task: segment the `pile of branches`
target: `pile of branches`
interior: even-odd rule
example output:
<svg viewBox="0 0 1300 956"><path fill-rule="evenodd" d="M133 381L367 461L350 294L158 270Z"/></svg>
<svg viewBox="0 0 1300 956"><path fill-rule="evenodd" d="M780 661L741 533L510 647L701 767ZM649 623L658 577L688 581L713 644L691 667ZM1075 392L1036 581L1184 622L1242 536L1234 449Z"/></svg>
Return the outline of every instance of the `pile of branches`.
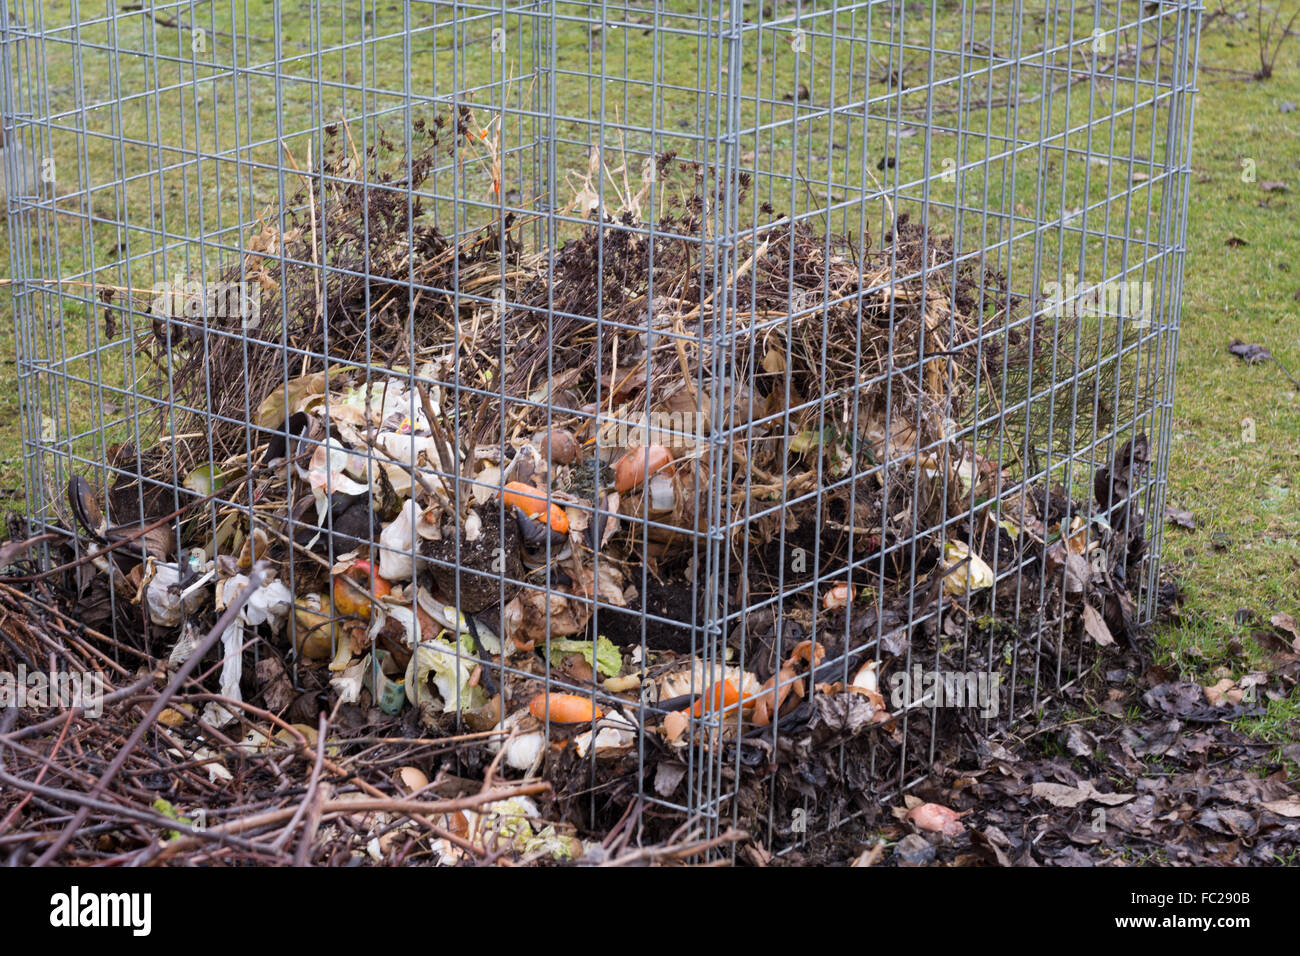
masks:
<svg viewBox="0 0 1300 956"><path fill-rule="evenodd" d="M579 857L598 865L693 862L745 838L738 830L705 839L696 827L678 822L660 843L629 844L630 831L610 834L605 842L580 839L572 826L552 821L551 785L544 780L466 779L445 770L427 775L421 769L454 764L456 751L478 739L387 737L394 729L351 724L322 712L314 725L290 723L278 716L276 695L288 685L282 670L268 682L263 706L213 695L207 685L212 672L199 665L221 631L214 628L188 663L178 668L81 623L61 608L58 579L76 568L60 567L53 576L10 576L0 587L0 756L0 857L7 865L382 864L550 864ZM238 713L237 721L220 729L205 723L200 711L216 700Z"/></svg>

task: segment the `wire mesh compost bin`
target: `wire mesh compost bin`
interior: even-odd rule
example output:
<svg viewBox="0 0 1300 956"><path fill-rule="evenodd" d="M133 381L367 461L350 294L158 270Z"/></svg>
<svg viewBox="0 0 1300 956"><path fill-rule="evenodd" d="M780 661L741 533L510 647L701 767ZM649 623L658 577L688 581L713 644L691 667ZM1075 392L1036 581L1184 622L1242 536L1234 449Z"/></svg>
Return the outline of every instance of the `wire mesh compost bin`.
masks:
<svg viewBox="0 0 1300 956"><path fill-rule="evenodd" d="M584 837L619 832L665 841L684 820L722 849L737 831L776 851L864 814L1039 704L1095 661L1099 645L1132 643L1154 611L1183 259L1199 5L1169 0L1069 6L879 2L176 3L95 6L0 0L6 175L29 530L55 532L45 567L91 558L58 578L80 622L174 666L235 606L207 664L204 725L247 734L270 674L288 679L277 714L314 727L322 710L341 754L349 736L449 738L425 769L466 779L541 777L554 787L543 815Z"/></svg>

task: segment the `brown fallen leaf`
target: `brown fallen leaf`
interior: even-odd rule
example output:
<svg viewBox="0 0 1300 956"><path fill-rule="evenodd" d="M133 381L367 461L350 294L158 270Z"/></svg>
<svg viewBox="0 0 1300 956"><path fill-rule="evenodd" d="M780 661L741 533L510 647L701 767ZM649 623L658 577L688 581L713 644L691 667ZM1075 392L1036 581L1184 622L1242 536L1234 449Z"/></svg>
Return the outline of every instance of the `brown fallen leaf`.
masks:
<svg viewBox="0 0 1300 956"><path fill-rule="evenodd" d="M1089 605L1085 604L1083 610L1082 617L1085 630L1090 637L1100 646L1112 646L1115 642L1113 636L1101 615Z"/></svg>
<svg viewBox="0 0 1300 956"><path fill-rule="evenodd" d="M1207 701L1214 706L1219 706L1225 703L1236 705L1240 704L1243 695L1241 690L1231 678L1224 677L1213 685L1204 687L1204 693Z"/></svg>
<svg viewBox="0 0 1300 956"><path fill-rule="evenodd" d="M1279 612L1270 617L1270 623L1276 628L1289 634L1292 639L1292 648L1296 653L1300 653L1300 626L1291 614L1284 612Z"/></svg>
<svg viewBox="0 0 1300 956"><path fill-rule="evenodd" d="M529 589L522 592L507 604L504 613L506 635L518 645L576 634L585 627L590 616L588 608L560 592L547 592Z"/></svg>
<svg viewBox="0 0 1300 956"><path fill-rule="evenodd" d="M884 857L886 846L885 840L880 840L862 852L851 864L852 867L870 867L880 862Z"/></svg>
<svg viewBox="0 0 1300 956"><path fill-rule="evenodd" d="M1033 796L1045 799L1055 807L1072 808L1086 801L1091 801L1110 806L1116 806L1134 799L1135 794L1113 793L1100 793L1090 782L1085 780L1076 787L1056 783L1044 782L1034 783L1031 791Z"/></svg>
<svg viewBox="0 0 1300 956"><path fill-rule="evenodd" d="M1009 867L1014 865L1004 849L1010 844L1006 837L997 827L990 826L982 830L972 829L972 844L998 866Z"/></svg>
<svg viewBox="0 0 1300 956"><path fill-rule="evenodd" d="M1300 796L1293 795L1286 798L1262 802L1261 806L1265 809L1284 817L1293 818L1300 817Z"/></svg>

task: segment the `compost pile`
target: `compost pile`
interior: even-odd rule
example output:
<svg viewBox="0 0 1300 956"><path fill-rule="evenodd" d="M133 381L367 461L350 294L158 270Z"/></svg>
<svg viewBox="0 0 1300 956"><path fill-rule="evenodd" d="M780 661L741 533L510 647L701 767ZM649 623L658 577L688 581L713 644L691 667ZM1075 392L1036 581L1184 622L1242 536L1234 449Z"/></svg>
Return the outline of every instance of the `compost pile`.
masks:
<svg viewBox="0 0 1300 956"><path fill-rule="evenodd" d="M211 410L188 421L169 418L174 437L150 449L113 445L108 488L77 475L67 484L67 533L52 544L54 568L26 567L48 613L21 651L35 663L53 641L124 691L117 720L82 731L81 748L111 753L144 715L158 724L115 778L89 790L96 801L145 799L259 822L205 837L187 825L162 844L118 833L102 847L91 830L68 839L85 855L205 853L318 860L612 859L635 843L673 860L747 839L809 801L850 813L897 786L906 752L959 762L959 741L990 726L968 712L886 700L890 678L918 661L970 671L1034 673L1041 654L1067 662L1085 640L1135 639L1129 570L1142 556L1145 529L1129 491L1140 487L1149 452L1138 435L1097 472L1093 501L1072 501L1064 489L1024 488L956 434L974 384L1028 363L1030 346L1007 325L1005 280L971 265L933 271L954 252L902 216L878 244L829 234L753 203L775 225L734 248L724 269L704 243L724 188L750 204L747 177L719 186L711 171L666 153L636 169L605 170L618 202L597 203L601 156L572 181L577 229L554 250L538 249L527 224L508 214L455 242L401 188L419 188L456 138L479 158L492 194L503 189L497 134L465 107L453 119L417 124L417 157L384 172L391 146L381 139L362 155L338 129L326 173L266 220L229 280L252 279L267 293L253 322L211 315L185 301L153 317L153 355L179 406ZM735 797L737 829L702 840L681 814L637 800L640 789L684 805L711 771ZM994 579L1027 568L1036 600ZM693 423L652 434L618 425L657 420ZM729 620L718 640L703 631L708 620Z"/></svg>

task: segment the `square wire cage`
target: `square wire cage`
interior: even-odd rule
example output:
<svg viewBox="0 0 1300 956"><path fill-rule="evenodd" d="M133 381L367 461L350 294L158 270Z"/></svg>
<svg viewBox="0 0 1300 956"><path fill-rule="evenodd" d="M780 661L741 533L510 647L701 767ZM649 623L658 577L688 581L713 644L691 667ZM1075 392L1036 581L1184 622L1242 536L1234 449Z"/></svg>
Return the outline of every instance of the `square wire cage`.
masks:
<svg viewBox="0 0 1300 956"><path fill-rule="evenodd" d="M214 620L226 589L262 559L292 602L225 649L222 692L238 699L242 661L278 656L307 695L333 706L349 686L365 706L405 681L391 708L429 733L505 730L505 773L546 773L566 814L590 828L624 819L631 803L684 813L710 838L743 827L772 850L793 846L921 780L933 759L959 760L971 730L996 732L1093 664L1096 644L1133 638L1154 605L1169 432L1182 274L1199 4L1166 0L1079 4L863 2L152 2L122 6L0 0L4 151L28 516L33 529L58 532L50 566L127 539L71 587L81 618L157 655ZM489 759L465 751L454 758L466 773Z"/></svg>

